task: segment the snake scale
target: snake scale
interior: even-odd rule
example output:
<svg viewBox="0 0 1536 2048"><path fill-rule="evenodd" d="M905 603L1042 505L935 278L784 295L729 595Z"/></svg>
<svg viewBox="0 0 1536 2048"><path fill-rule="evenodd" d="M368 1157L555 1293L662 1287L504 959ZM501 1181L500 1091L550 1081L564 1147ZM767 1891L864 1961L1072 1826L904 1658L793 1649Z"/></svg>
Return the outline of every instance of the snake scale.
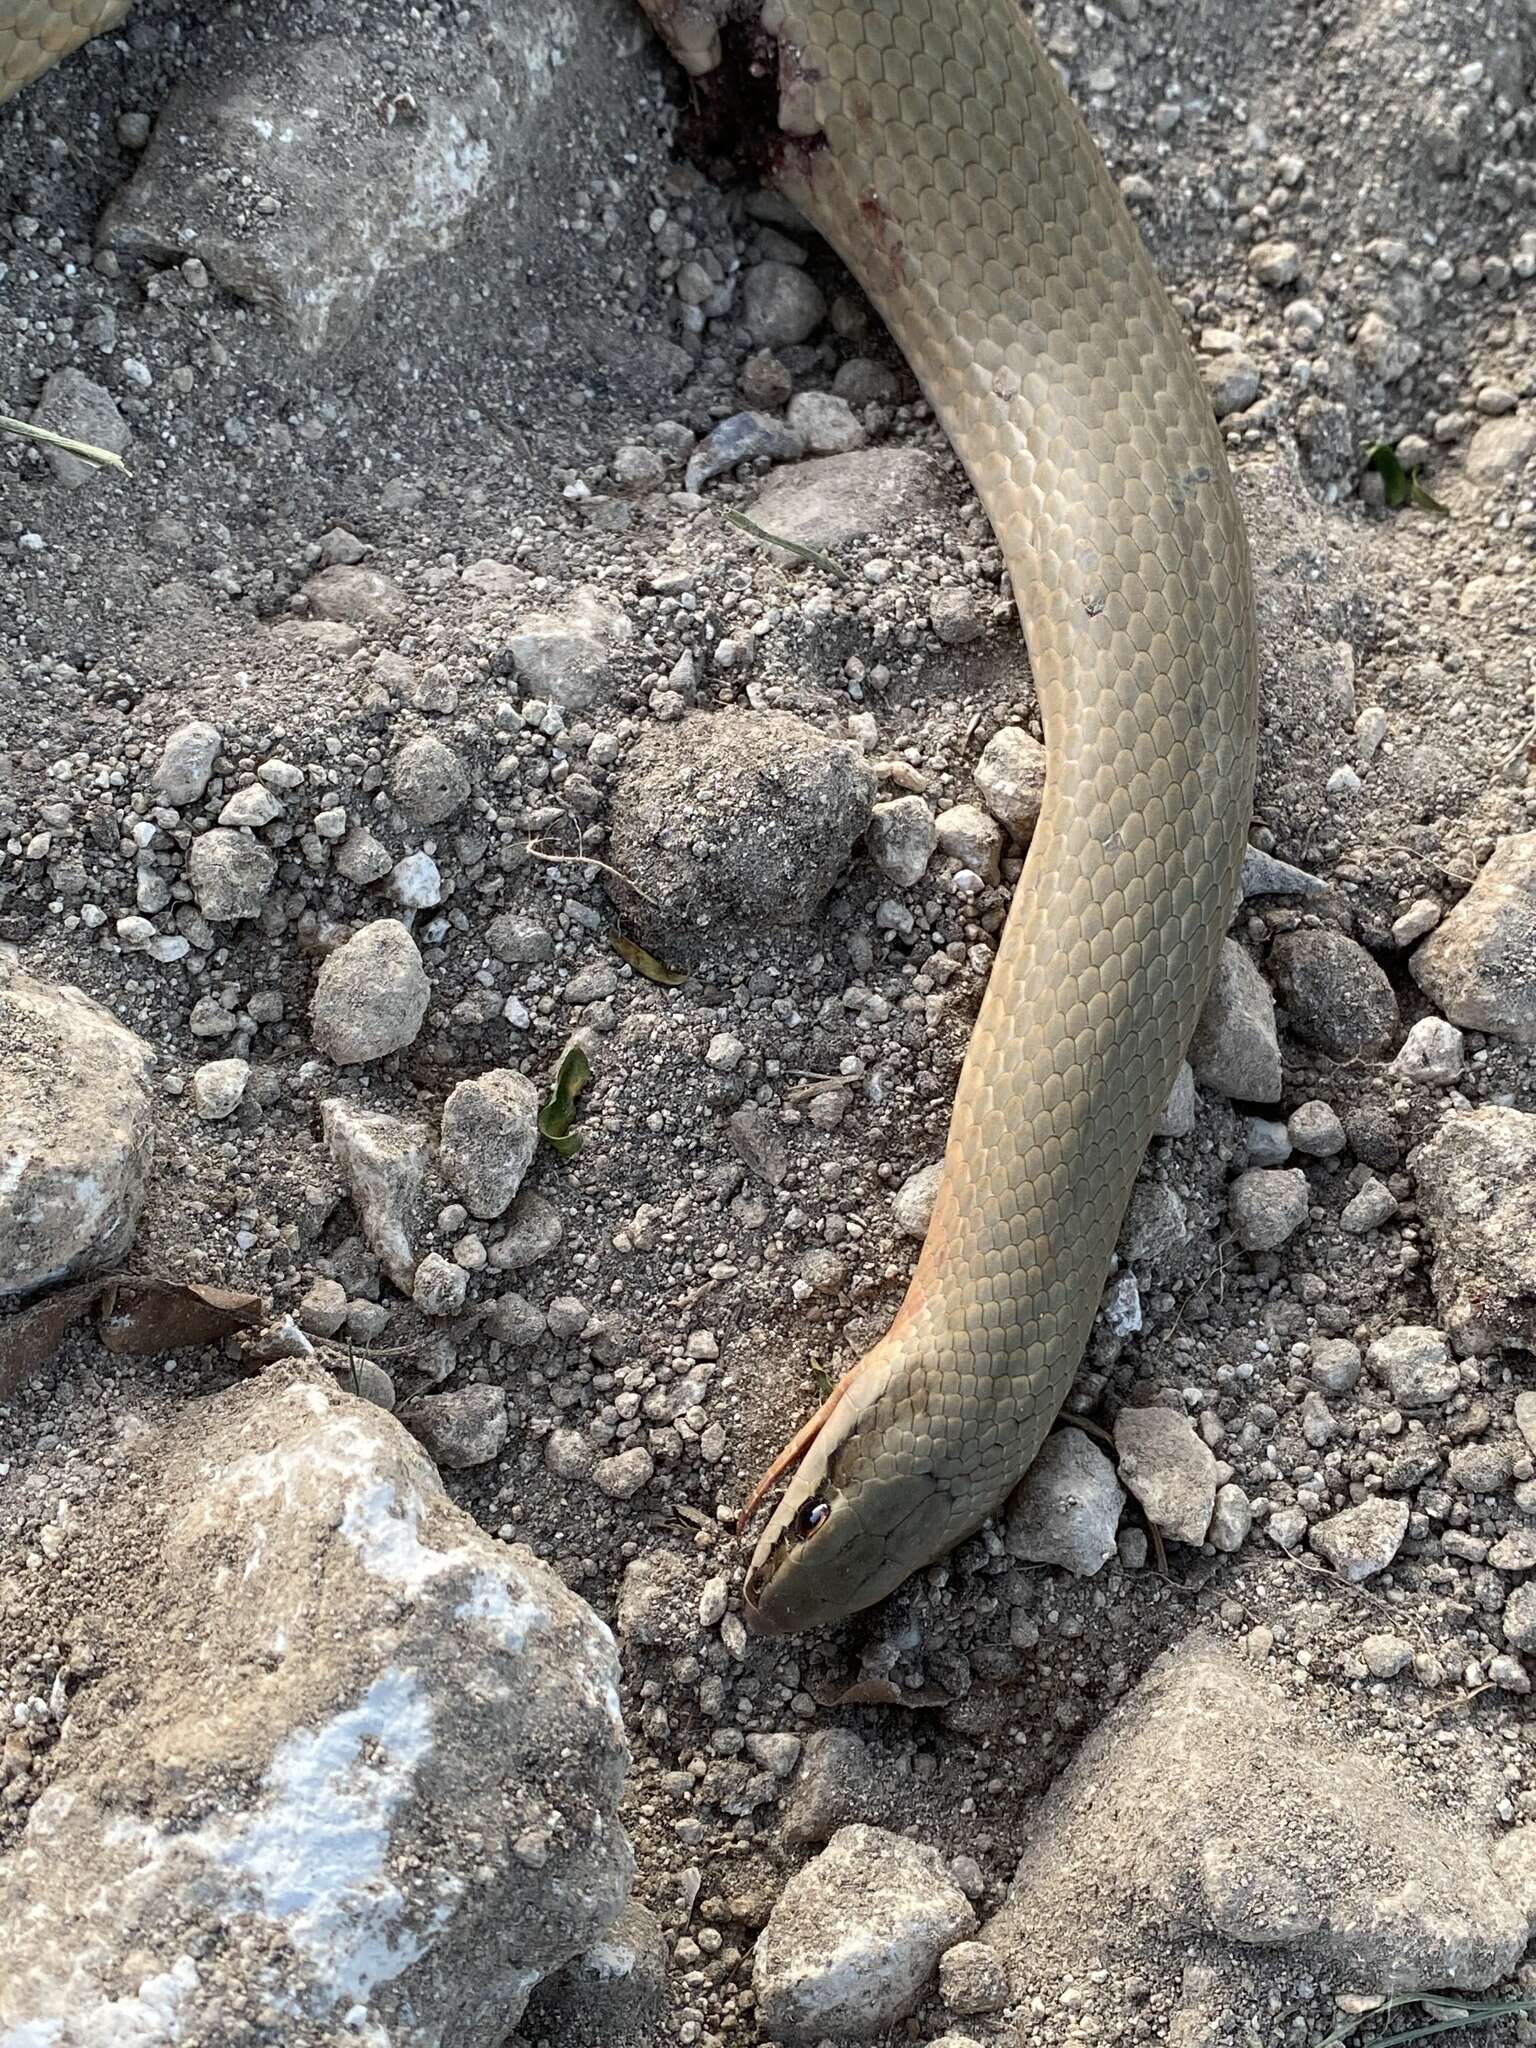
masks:
<svg viewBox="0 0 1536 2048"><path fill-rule="evenodd" d="M882 315L977 490L1007 563L1034 673L1047 753L1046 794L959 1080L938 1199L913 1280L893 1324L797 1435L768 1475L793 1474L755 1549L746 1584L749 1620L767 1633L806 1630L868 1607L977 1528L1024 1474L1061 1407L1087 1342L1135 1175L1204 1003L1235 891L1251 808L1257 721L1255 626L1246 539L1211 406L1135 225L1019 0L643 0L661 33L703 90L722 65L761 83L777 129L767 154L773 180L840 255ZM124 10L118 0L0 0L0 99Z"/></svg>

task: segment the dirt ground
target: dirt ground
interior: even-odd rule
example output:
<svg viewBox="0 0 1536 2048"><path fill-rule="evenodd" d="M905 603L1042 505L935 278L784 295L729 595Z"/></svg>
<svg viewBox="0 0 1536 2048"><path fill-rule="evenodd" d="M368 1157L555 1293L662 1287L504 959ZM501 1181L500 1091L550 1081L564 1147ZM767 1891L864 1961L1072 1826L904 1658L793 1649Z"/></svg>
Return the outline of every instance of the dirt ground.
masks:
<svg viewBox="0 0 1536 2048"><path fill-rule="evenodd" d="M766 458L681 497L685 449L742 405L763 345L726 286L782 251L775 210L678 156L679 79L627 6L550 12L569 126L548 134L532 87L456 247L384 276L350 330L305 353L275 289L242 299L194 258L96 239L173 87L201 92L289 38L344 37L384 104L474 94L483 25L449 9L263 0L232 10L149 4L0 113L0 409L26 417L61 368L104 386L129 430L128 468L69 487L21 440L0 440L0 935L34 976L78 984L153 1048L157 1154L132 1262L296 1308L319 1278L382 1308L321 1349L345 1385L365 1357L389 1373L397 1402L485 1383L506 1393L505 1445L444 1480L482 1525L530 1547L621 1631L638 1895L666 1933L665 2041L751 2042L751 1943L807 1854L759 1737L853 1728L878 1762L864 1818L976 1865L982 1919L1000 1907L1047 1788L1157 1656L1199 1626L1241 1649L1440 1811L1536 1822L1532 1700L1488 1675L1502 1639L1489 1545L1533 1521L1512 1404L1533 1369L1517 1350L1464 1362L1464 1394L1415 1418L1409 1541L1389 1573L1355 1586L1265 1534L1274 1513L1329 1514L1400 1449L1404 1417L1369 1375L1317 1423L1316 1347L1440 1322L1407 1158L1458 1107L1536 1108L1531 1047L1472 1030L1454 1083L1411 1086L1385 1056L1333 1059L1285 1027L1279 1105L1203 1100L1191 1132L1155 1143L1143 1177L1174 1195L1182 1224L1138 1261L1140 1332L1098 1330L1071 1405L1102 1423L1150 1396L1191 1417L1255 1512L1236 1551L1172 1544L1164 1574L1130 1541L1091 1579L1017 1561L990 1529L848 1628L808 1642L751 1642L733 1628L745 1558L732 1527L755 1474L894 1311L916 1250L892 1196L941 1153L948 1106L1017 860L974 895L953 888L954 858L903 889L858 850L800 923L645 932L682 982L652 983L612 951L610 803L649 741L711 711L787 712L863 754L881 800L975 803L974 765L1000 726L1039 724L998 549L900 357L824 246L801 252L830 314L778 353L785 390L825 390L847 362L880 366L853 409L869 448L931 456L928 495L894 530L832 548L843 575L769 553L719 515L755 503ZM1479 429L1534 418L1536 15L1515 0L1046 1L1035 15L1132 206L1216 395L1257 561L1264 721L1253 842L1328 884L1318 899L1253 898L1233 928L1256 955L1296 929L1345 931L1386 968L1405 1028L1429 1010L1391 928L1412 903L1460 898L1501 836L1536 829L1531 475L1518 452L1468 467ZM416 1243L469 1275L463 1312L428 1317L382 1278L324 1148L318 1104L336 1092L435 1128L456 1082L507 1065L546 1088L574 1029L592 1062L574 1159L541 1149L526 1185L559 1215L559 1243L523 1271L498 1271L466 1238L497 1236L436 1187ZM112 1488L125 1434L246 1371L219 1349L145 1361L111 1357L78 1333L0 1409L0 1710L47 1693L102 1598L41 1536ZM412 914L431 1001L415 1041L386 1061L339 1072L310 1042L318 965L350 928L398 912L385 887L347 881L314 818L336 811L437 866L442 897ZM1096 1965L1081 1928L1042 1948L1028 2000L962 2024L931 1999L893 2040L1163 2040L1189 1996L1178 1942L1145 1949L1146 1994L1063 2008L1061 1982ZM202 928L179 875L185 836L274 758L304 772L264 839L278 872L259 917ZM1225 1206L1250 1117L1325 1102L1350 1145L1308 1160L1307 1221L1275 1250L1243 1251ZM628 621L594 701L546 715L509 653L526 616L559 610L585 584ZM1338 2024L1337 1983L1254 1951L1249 2005L1200 2040L1310 2045ZM471 794L441 825L411 825L387 794L399 747L427 733L453 748ZM209 793L157 827L149 776L170 731L197 718L221 735ZM195 1112L195 1070L234 1053L252 1066L243 1102L221 1122ZM1391 506L1363 451L1392 442L1446 511ZM2 1853L52 1768L42 1734L0 1803ZM1471 1441L1506 1447L1502 1487L1458 1493L1446 1460ZM386 584L350 589L326 632L316 572L357 557ZM515 1288L543 1318L536 1342L505 1341L481 1311ZM1397 1198L1393 1216L1362 1235L1339 1217L1372 1174ZM158 931L193 943L164 962L125 939L117 922L145 903ZM1415 1663L1384 1683L1360 1659L1383 1631L1410 1642ZM487 929L507 916L538 928L525 957L499 958ZM533 2009L526 2041L578 2040L581 2019ZM111 1597L153 1629L155 1584L115 1579ZM936 633L940 591L964 595L976 636ZM1505 2048L1531 2034L1509 2018L1445 2039ZM632 1492L599 1462L630 1450L648 1473ZM146 848L174 887L143 895ZM259 177L239 232L260 242Z"/></svg>

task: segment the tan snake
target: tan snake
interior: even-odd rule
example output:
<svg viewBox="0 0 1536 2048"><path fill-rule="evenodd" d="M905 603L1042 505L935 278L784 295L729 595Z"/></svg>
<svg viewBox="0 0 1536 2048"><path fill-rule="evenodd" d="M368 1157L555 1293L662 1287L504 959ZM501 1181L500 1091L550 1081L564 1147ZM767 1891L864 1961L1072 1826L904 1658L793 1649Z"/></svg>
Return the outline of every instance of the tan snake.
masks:
<svg viewBox="0 0 1536 2048"><path fill-rule="evenodd" d="M959 1081L937 1207L908 1294L891 1328L798 1433L759 1488L794 1468L747 1573L748 1616L766 1632L805 1630L869 1606L981 1525L1026 1471L1066 1396L1086 1342L1136 1173L1204 1001L1235 890L1251 807L1257 713L1255 634L1247 548L1218 429L1178 324L1124 204L1018 0L752 0L643 0L688 72L763 88L770 174L857 276L905 355L975 485L1007 561L1037 686L1049 764L1045 799ZM0 98L123 9L0 0Z"/></svg>

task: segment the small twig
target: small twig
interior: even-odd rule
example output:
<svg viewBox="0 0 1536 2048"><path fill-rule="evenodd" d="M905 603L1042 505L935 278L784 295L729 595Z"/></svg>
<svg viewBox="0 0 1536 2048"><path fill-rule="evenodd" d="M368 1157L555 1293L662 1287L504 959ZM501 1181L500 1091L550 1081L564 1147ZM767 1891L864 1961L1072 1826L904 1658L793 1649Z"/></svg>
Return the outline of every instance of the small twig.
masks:
<svg viewBox="0 0 1536 2048"><path fill-rule="evenodd" d="M799 542L773 534L742 513L730 508L722 508L722 517L728 523L747 533L819 568L825 573L839 580L849 580L848 573L831 557L819 550Z"/></svg>
<svg viewBox="0 0 1536 2048"><path fill-rule="evenodd" d="M524 847L527 855L551 865L586 865L611 875L647 903L658 909L664 907L629 877L600 859L589 855L562 855L550 853L539 848L532 840Z"/></svg>
<svg viewBox="0 0 1536 2048"><path fill-rule="evenodd" d="M0 430L58 448L81 459L118 470L126 475L131 473L119 454L93 444L62 436L47 429L0 413Z"/></svg>

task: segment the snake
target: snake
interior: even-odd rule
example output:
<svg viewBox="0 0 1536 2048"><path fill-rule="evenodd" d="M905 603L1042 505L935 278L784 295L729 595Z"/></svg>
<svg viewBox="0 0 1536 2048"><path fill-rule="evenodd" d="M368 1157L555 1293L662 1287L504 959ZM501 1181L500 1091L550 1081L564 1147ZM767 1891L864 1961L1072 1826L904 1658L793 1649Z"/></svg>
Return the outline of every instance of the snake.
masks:
<svg viewBox="0 0 1536 2048"><path fill-rule="evenodd" d="M1046 756L1044 795L958 1078L935 1208L895 1320L794 1435L751 1494L742 1522L785 1480L744 1575L744 1618L759 1634L797 1634L847 1620L947 1554L998 1512L1030 1467L1069 1394L1099 1306L1134 1182L1206 999L1233 903L1251 816L1258 720L1257 641L1248 545L1213 406L1129 209L1020 0L641 0L701 98L713 91L738 146L843 261L884 321L976 491L1006 565L1034 680ZM0 100L124 11L124 0L0 0Z"/></svg>

